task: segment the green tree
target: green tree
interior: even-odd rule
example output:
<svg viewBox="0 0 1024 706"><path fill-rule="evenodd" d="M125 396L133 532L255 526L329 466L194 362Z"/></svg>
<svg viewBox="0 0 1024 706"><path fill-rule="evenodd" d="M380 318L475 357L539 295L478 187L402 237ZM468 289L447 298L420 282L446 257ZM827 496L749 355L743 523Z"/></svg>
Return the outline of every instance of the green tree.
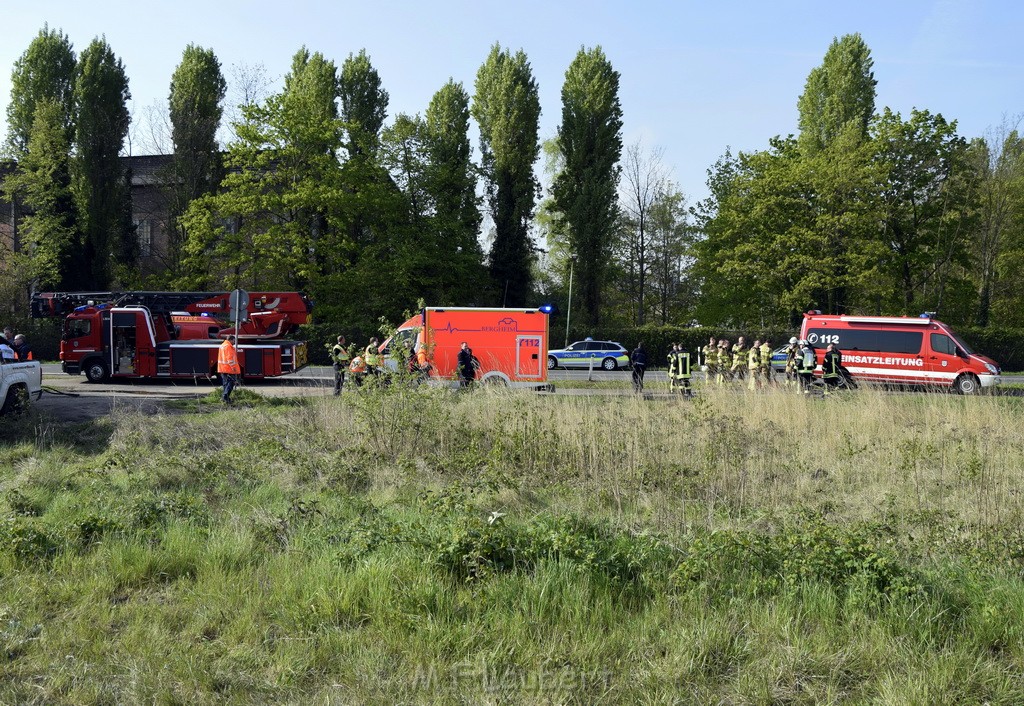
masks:
<svg viewBox="0 0 1024 706"><path fill-rule="evenodd" d="M74 96L76 61L72 46L67 36L45 25L22 56L15 62L11 77L12 88L7 111L7 148L11 155L17 158L24 154L27 149L35 121L36 106L41 101L49 101L57 105L61 125L67 134L67 140L71 139L75 111Z"/></svg>
<svg viewBox="0 0 1024 706"><path fill-rule="evenodd" d="M129 179L119 159L130 121L127 105L130 95L127 76L122 63L103 39L95 39L80 55L75 90L77 117L75 128L75 155L72 163L73 187L79 213L79 221L84 240L83 264L92 287L107 289L113 281L124 281L133 276L138 257L138 249L131 220Z"/></svg>
<svg viewBox="0 0 1024 706"><path fill-rule="evenodd" d="M230 147L226 160L227 172L219 192L198 198L190 205L184 220L188 234L186 271L192 273L182 285L205 287L217 283L265 289L277 287L304 289L316 281L326 262L335 262L340 246L331 240L331 219L337 214L341 180L336 154L341 145L341 124L334 108L336 77L333 64L302 49L296 55L283 92L267 99L263 104L243 108L244 121L236 126L237 138Z"/></svg>
<svg viewBox="0 0 1024 706"><path fill-rule="evenodd" d="M216 136L223 113L222 103L226 94L226 82L221 72L221 66L213 51L189 44L184 51L182 60L172 76L169 99L169 112L174 150L170 211L172 226L166 264L172 278L179 275L181 247L186 235L180 220L191 201L213 191L220 181L222 166Z"/></svg>
<svg viewBox="0 0 1024 706"><path fill-rule="evenodd" d="M601 291L610 263L613 246L614 224L618 213L617 194L622 146L622 111L618 95L619 77L599 46L590 50L581 49L567 70L562 91L562 122L558 130L558 142L564 158L564 168L554 181L553 194L556 206L562 212L571 250L577 257L575 273L578 277L583 304L583 324L597 327L601 318Z"/></svg>
<svg viewBox="0 0 1024 706"><path fill-rule="evenodd" d="M489 209L494 225L494 239L489 256L491 277L498 290L497 300L507 306L524 306L531 294L533 252L529 231L539 187L533 173L533 166L539 153L538 130L540 107L537 86L528 60L521 50L514 55L495 44L478 72L471 112L480 127L482 164Z"/></svg>
<svg viewBox="0 0 1024 706"><path fill-rule="evenodd" d="M80 272L75 259L78 242L77 236L75 206L71 191L69 143L66 127L64 107L53 100L43 99L36 103L34 124L17 172L9 177L3 185L5 194L12 202L16 197L29 211L20 224L22 250L11 254L17 261L15 272L10 274L18 277L22 288L73 289L83 285L78 279Z"/></svg>
<svg viewBox="0 0 1024 706"><path fill-rule="evenodd" d="M637 142L627 147L623 170L622 193L620 199L621 217L617 224L621 239L621 256L624 288L630 302L633 324L639 326L647 324L649 279L652 265L652 244L651 223L652 213L667 184L667 174L662 162L662 150L656 149L647 155L641 143Z"/></svg>
<svg viewBox="0 0 1024 706"><path fill-rule="evenodd" d="M342 66L339 84L339 93L341 104L341 117L345 121L348 138L346 147L351 157L365 153L372 154L376 150L380 133L387 115L389 100L389 93L382 88L382 82L365 51L361 50L357 55L350 54Z"/></svg>
<svg viewBox="0 0 1024 706"><path fill-rule="evenodd" d="M972 250L976 264L975 279L978 297L978 307L974 322L981 326L988 326L994 309L1002 322L1014 320L1019 324L1024 318L1016 313L1022 292L1018 285L1020 268L1024 260L1024 141L1017 131L1004 122L988 139L977 139L971 142L969 157L979 177L978 225L972 243Z"/></svg>
<svg viewBox="0 0 1024 706"><path fill-rule="evenodd" d="M966 141L956 133L956 121L947 122L943 116L913 109L909 121L887 108L873 130L876 160L884 169L880 190L882 199L881 238L888 248L882 267L892 288L889 307L908 315L920 313L919 309L928 308L940 311L956 302L959 295L970 291L963 274L969 265L968 242L973 229L977 192L977 176L969 161ZM961 316L946 316L955 322ZM946 296L951 288L954 296Z"/></svg>
<svg viewBox="0 0 1024 706"><path fill-rule="evenodd" d="M821 65L812 70L807 79L804 92L798 100L800 139L800 145L806 155L811 155L827 147L844 131L850 129L863 139L867 137L869 124L874 112L876 82L872 71L873 63L869 49L859 34L851 34L832 41Z"/></svg>
<svg viewBox="0 0 1024 706"><path fill-rule="evenodd" d="M425 114L424 131L424 148L426 157L425 190L434 206L432 232L434 241L433 258L435 263L446 262L449 266L438 268L439 275L434 296L439 304L464 305L482 302L481 293L486 289L486 277L479 237L481 223L480 200L476 193L477 175L473 162L469 133L469 96L462 84L450 81L434 94Z"/></svg>

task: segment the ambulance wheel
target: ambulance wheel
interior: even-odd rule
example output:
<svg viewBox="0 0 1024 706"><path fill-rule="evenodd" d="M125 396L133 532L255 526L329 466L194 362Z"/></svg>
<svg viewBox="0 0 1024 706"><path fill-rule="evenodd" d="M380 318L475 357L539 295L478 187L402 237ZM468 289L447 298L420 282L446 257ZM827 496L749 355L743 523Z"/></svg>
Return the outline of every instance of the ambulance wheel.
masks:
<svg viewBox="0 0 1024 706"><path fill-rule="evenodd" d="M957 394L966 395L978 394L980 387L979 382L976 377L970 374L963 374L954 380L953 389Z"/></svg>
<svg viewBox="0 0 1024 706"><path fill-rule="evenodd" d="M88 381L92 383L101 383L107 380L109 376L109 372L105 363L99 359L93 359L86 363L84 370Z"/></svg>
<svg viewBox="0 0 1024 706"><path fill-rule="evenodd" d="M615 359L611 357L603 359L601 366L605 371L614 371L617 367L617 363Z"/></svg>
<svg viewBox="0 0 1024 706"><path fill-rule="evenodd" d="M557 359L552 356L548 356L547 362L547 366L548 370L554 370L557 366Z"/></svg>

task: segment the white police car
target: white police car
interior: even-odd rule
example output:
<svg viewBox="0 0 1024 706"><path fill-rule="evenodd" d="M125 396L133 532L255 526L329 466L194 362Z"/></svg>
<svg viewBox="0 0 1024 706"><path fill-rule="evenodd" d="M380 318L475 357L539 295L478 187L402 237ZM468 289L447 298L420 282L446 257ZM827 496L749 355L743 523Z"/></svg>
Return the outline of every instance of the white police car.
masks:
<svg viewBox="0 0 1024 706"><path fill-rule="evenodd" d="M588 338L583 341L576 342L563 349L548 351L547 365L549 370L559 367L566 368L588 368L592 367L612 371L621 367L625 368L629 367L629 353L620 343L608 341L599 341Z"/></svg>

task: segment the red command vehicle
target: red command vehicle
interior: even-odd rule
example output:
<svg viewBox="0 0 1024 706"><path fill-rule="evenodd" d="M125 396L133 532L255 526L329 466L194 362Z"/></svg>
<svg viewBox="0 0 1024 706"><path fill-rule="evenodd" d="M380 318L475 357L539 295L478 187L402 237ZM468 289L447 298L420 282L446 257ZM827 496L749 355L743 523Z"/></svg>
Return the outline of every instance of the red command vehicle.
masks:
<svg viewBox="0 0 1024 706"><path fill-rule="evenodd" d="M75 376L84 371L90 382L100 382L110 378L190 378L215 375L219 348L226 335L236 335L239 358L244 377L257 379L293 373L308 364L306 342L288 340L288 336L308 320L312 305L303 294L291 292L252 292L237 332L230 322L230 292L78 292L36 294L32 303L32 316L64 316L60 355L64 372Z"/></svg>
<svg viewBox="0 0 1024 706"><path fill-rule="evenodd" d="M382 345L386 363L393 367L394 361L391 355L395 348L408 342L411 350L424 345L431 365L431 378L437 380L455 380L457 376L457 357L463 340L467 343L479 363L476 379L485 383L502 384L513 387L547 387L548 315L536 309L428 307L401 325L396 334Z"/></svg>
<svg viewBox="0 0 1024 706"><path fill-rule="evenodd" d="M819 364L829 343L835 343L842 353L842 363L856 379L892 384L945 387L962 394L970 394L1001 383L1000 368L992 359L975 353L945 324L925 314L917 318L901 317L846 316L806 313L800 334L816 351Z"/></svg>

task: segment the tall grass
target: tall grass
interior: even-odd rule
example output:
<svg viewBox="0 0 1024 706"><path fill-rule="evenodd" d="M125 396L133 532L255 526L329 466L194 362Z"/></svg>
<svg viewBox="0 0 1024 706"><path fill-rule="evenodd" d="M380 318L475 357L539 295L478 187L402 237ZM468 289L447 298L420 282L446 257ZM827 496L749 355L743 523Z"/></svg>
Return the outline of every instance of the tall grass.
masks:
<svg viewBox="0 0 1024 706"><path fill-rule="evenodd" d="M445 703L1024 702L1024 610L1020 406L1015 399L864 393L817 401L780 389L746 393L710 386L696 400L541 396L488 389L469 392L396 388L310 399L292 406L260 405L226 410L203 404L156 417L124 413L95 424L61 426L34 416L0 429L0 667L0 703Z"/></svg>

